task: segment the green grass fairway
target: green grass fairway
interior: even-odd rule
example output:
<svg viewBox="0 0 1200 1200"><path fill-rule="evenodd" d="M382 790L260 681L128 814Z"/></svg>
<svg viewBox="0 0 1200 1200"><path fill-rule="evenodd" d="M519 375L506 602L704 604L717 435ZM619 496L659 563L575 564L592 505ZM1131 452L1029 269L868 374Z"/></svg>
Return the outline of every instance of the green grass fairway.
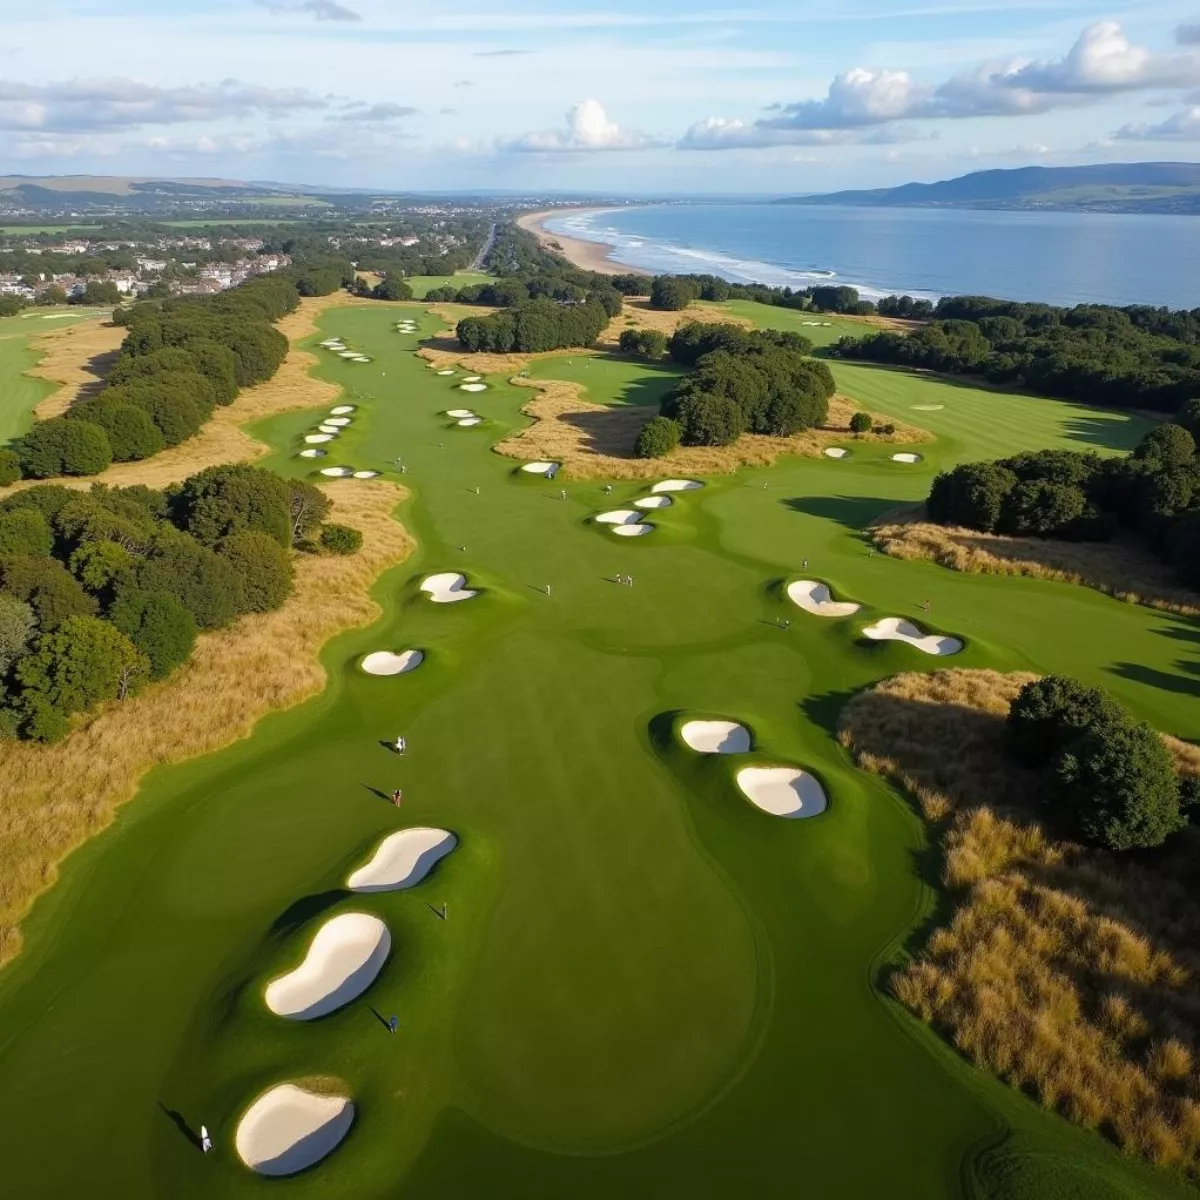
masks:
<svg viewBox="0 0 1200 1200"><path fill-rule="evenodd" d="M563 380L582 384L585 398L593 402L616 406L637 405L658 405L680 378L681 370L667 362L653 364L614 353L603 352L537 360L530 366L529 373L532 378Z"/></svg>
<svg viewBox="0 0 1200 1200"><path fill-rule="evenodd" d="M492 277L485 273L468 271L461 271L452 275L442 276L425 276L413 277L408 280L416 299L423 299L430 291L446 286L461 288L489 281Z"/></svg>
<svg viewBox="0 0 1200 1200"><path fill-rule="evenodd" d="M843 337L860 337L872 330L864 322L852 320L832 314L823 314L789 309L752 301L732 300L715 306L728 311L731 315L751 321L756 327L782 330L799 333L819 348L834 343Z"/></svg>
<svg viewBox="0 0 1200 1200"><path fill-rule="evenodd" d="M418 539L418 552L377 584L381 620L326 647L327 690L225 751L152 774L113 828L74 854L27 924L25 953L0 974L0 1191L25 1200L88 1196L127 1200L235 1200L258 1197L448 1200L718 1200L875 1200L1146 1200L1193 1195L1180 1181L1147 1170L975 1070L886 997L884 972L938 905L938 863L909 804L879 779L856 770L833 738L839 708L854 691L899 671L951 665L1069 671L1104 683L1164 730L1200 735L1195 666L1200 623L1118 603L1090 590L1030 580L971 576L867 554L860 528L880 510L924 495L933 471L970 450L973 435L1012 449L1053 443L1120 449L1138 432L1126 417L1085 428L1071 406L1007 397L991 419L992 394L964 389L916 468L890 462L890 446L865 444L844 461L796 460L718 480L654 513L651 537L623 540L588 519L645 493L634 484L535 480L489 448L523 420L528 392L494 377L487 392L466 395L413 355L418 340L393 329L402 305L330 309L307 345L336 334L374 359L358 365L318 349L318 375L342 385L358 413L323 463L387 469L401 455L412 496L397 513ZM359 1107L349 1138L326 1162L285 1183L254 1177L232 1147L239 1114L269 1084L334 1078ZM296 964L318 922L346 909L378 914L392 931L392 957L364 996L317 1022L286 1022L265 1009L263 985ZM692 754L672 733L681 713L732 717L754 730L752 762L806 765L827 787L831 806L814 820L784 821L754 809L733 786L737 760ZM342 883L387 832L423 824L454 830L460 847L412 890L352 897ZM599 403L645 403L667 373L613 356L536 364L537 375L578 378ZM953 660L862 640L861 625L893 613L967 639ZM859 617L827 622L788 605L781 590L808 557L809 574L865 606ZM267 465L309 475L295 450L324 409L267 420L254 430L278 449ZM368 678L356 665L367 651L423 648L426 663L404 677ZM429 604L418 581L435 571L464 571L481 594L461 604ZM891 373L863 373L845 386L881 388L879 406L902 405L905 390ZM442 413L471 406L486 423L460 430ZM187 1137L205 1123L217 1148L205 1158ZM407 736L403 760L380 743ZM385 801L395 786L406 792L400 812ZM419 314L423 337L442 326Z"/></svg>
<svg viewBox="0 0 1200 1200"><path fill-rule="evenodd" d="M44 380L29 377L25 373L39 361L40 356L30 349L30 340L42 334L96 315L96 309L34 308L12 317L0 318L0 447L26 432L32 421L32 412L36 405L54 390L56 385Z"/></svg>

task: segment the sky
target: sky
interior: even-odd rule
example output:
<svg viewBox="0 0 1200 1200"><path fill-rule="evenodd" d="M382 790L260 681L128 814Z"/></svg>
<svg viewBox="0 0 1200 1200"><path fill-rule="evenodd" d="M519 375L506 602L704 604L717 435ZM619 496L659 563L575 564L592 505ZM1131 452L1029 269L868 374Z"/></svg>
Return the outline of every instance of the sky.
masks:
<svg viewBox="0 0 1200 1200"><path fill-rule="evenodd" d="M1092 0L757 0L709 8L704 0L437 0L40 0L30 5L4 0L0 33L0 173L188 176L401 190L491 189L641 195L816 192L944 178L995 167L1200 158L1200 1L1148 0L1103 9Z"/></svg>

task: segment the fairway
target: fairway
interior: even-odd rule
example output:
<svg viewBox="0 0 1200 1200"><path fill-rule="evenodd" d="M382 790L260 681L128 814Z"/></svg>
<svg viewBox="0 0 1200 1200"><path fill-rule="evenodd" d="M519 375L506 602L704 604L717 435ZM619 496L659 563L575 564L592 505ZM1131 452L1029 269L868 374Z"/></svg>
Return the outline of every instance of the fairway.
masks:
<svg viewBox="0 0 1200 1200"><path fill-rule="evenodd" d="M448 276L426 276L414 277L407 280L413 291L415 299L423 299L430 291L447 286L462 288L491 281L492 277L484 273L464 270Z"/></svg>
<svg viewBox="0 0 1200 1200"><path fill-rule="evenodd" d="M493 375L470 397L413 353L443 322L409 305L330 308L306 344L356 409L320 464L394 473L399 457L411 495L396 514L418 540L415 555L378 581L381 620L326 646L327 689L225 751L153 773L113 827L76 853L26 923L26 950L0 974L0 1184L22 1200L89 1195L133 1200L294 1197L544 1200L707 1198L1146 1200L1195 1194L1180 1181L1144 1168L969 1066L886 996L886 971L941 903L926 832L904 797L855 766L833 737L839 709L853 693L897 672L951 666L1062 671L1102 683L1162 730L1200 736L1195 654L1200 624L1064 584L963 574L870 554L861 530L879 512L923 497L935 472L961 459L1056 445L1120 452L1146 428L1135 418L837 362L838 387L868 407L934 431L918 465L894 463L890 444L847 441L847 459L793 459L670 493L671 506L640 510L654 532L626 539L591 518L645 498L649 485L536 477L490 448L524 424L529 391ZM355 1123L327 1159L285 1183L256 1176L234 1153L239 1119L264 1091L287 1082L352 1099ZM316 1020L288 1020L267 1008L266 985L298 968L319 927L349 912L377 917L389 929L391 953L366 992ZM530 375L579 382L596 404L658 404L674 370L606 353L541 359ZM347 884L391 833L411 826L450 831L458 843L424 878L400 891L352 892ZM803 768L829 797L826 811L793 821L752 806L735 782L742 767ZM319 479L297 452L325 408L265 420L251 430L274 448L265 466ZM862 629L892 616L965 643L952 658L863 637ZM696 753L679 734L687 720L735 722L752 738L745 753ZM796 579L819 581L860 610L837 619L802 611L786 595ZM421 581L459 573L476 596L432 604ZM364 672L364 655L423 652L403 674ZM316 345L336 335L372 360L354 363ZM445 413L468 402L483 423L462 429ZM191 1138L205 1124L216 1150L202 1157ZM397 333L397 314L417 317L419 335Z"/></svg>

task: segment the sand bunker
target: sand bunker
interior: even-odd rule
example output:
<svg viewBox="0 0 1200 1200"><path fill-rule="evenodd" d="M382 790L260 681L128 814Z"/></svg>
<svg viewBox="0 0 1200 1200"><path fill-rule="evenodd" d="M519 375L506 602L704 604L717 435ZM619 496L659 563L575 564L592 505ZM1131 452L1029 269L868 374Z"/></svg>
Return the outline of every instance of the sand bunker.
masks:
<svg viewBox="0 0 1200 1200"><path fill-rule="evenodd" d="M463 383L458 386L460 391L475 393L487 390L487 385L483 383Z"/></svg>
<svg viewBox="0 0 1200 1200"><path fill-rule="evenodd" d="M621 526L636 524L642 520L642 513L634 509L621 509L601 513L593 519L598 523Z"/></svg>
<svg viewBox="0 0 1200 1200"><path fill-rule="evenodd" d="M327 452L321 449L315 448L308 448L300 451L298 456L303 458L310 459L318 458L326 456Z"/></svg>
<svg viewBox="0 0 1200 1200"><path fill-rule="evenodd" d="M825 456L836 459L844 458L848 455L848 451L843 448L837 447L826 447L823 452Z"/></svg>
<svg viewBox="0 0 1200 1200"><path fill-rule="evenodd" d="M349 350L343 350L339 356L346 359L354 359L359 357L358 352Z"/></svg>
<svg viewBox="0 0 1200 1200"><path fill-rule="evenodd" d="M325 443L334 440L337 434L323 433L310 434L305 436L304 441L309 444Z"/></svg>
<svg viewBox="0 0 1200 1200"><path fill-rule="evenodd" d="M945 406L941 404L922 404L911 406L913 410L929 412L943 410Z"/></svg>
<svg viewBox="0 0 1200 1200"><path fill-rule="evenodd" d="M769 814L790 819L815 816L827 808L827 798L823 788L814 776L796 767L746 767L737 772L736 779L739 789L756 807Z"/></svg>
<svg viewBox="0 0 1200 1200"><path fill-rule="evenodd" d="M380 473L379 471L366 469L367 470L358 470L353 472L353 477L357 479L369 479L376 478Z"/></svg>
<svg viewBox="0 0 1200 1200"><path fill-rule="evenodd" d="M457 409L446 410L445 415L456 419L467 418L476 415L472 409L455 408Z"/></svg>
<svg viewBox="0 0 1200 1200"><path fill-rule="evenodd" d="M788 585L787 590L788 598L805 612L824 617L844 617L852 615L859 611L862 605L852 602L838 602L833 600L828 586L819 582L807 580L798 580Z"/></svg>
<svg viewBox="0 0 1200 1200"><path fill-rule="evenodd" d="M451 853L457 845L457 838L453 833L441 829L422 827L414 827L391 834L382 841L368 863L353 872L347 879L346 886L354 892L375 892L401 890L415 886L425 878L437 862Z"/></svg>
<svg viewBox="0 0 1200 1200"><path fill-rule="evenodd" d="M656 494L682 491L695 490L705 486L700 482L691 480L669 479L657 483L651 488L651 492Z"/></svg>
<svg viewBox="0 0 1200 1200"><path fill-rule="evenodd" d="M467 375L469 376L464 376L463 383L474 383L482 381L482 376L476 375Z"/></svg>
<svg viewBox="0 0 1200 1200"><path fill-rule="evenodd" d="M354 412L356 406L352 405L341 405L333 407L330 411L331 415L338 416L349 414Z"/></svg>
<svg viewBox="0 0 1200 1200"><path fill-rule="evenodd" d="M420 585L420 589L428 594L430 601L437 603L451 603L469 599L479 595L477 591L466 588L466 578L460 573L439 573L425 578Z"/></svg>
<svg viewBox="0 0 1200 1200"><path fill-rule="evenodd" d="M954 637L924 634L918 626L902 618L889 617L863 629L864 635L873 640L896 640L904 642L928 654L941 656L955 654L962 650L964 642Z"/></svg>
<svg viewBox="0 0 1200 1200"><path fill-rule="evenodd" d="M347 417L327 417L322 427L327 426L335 428L344 427L351 424L351 418Z"/></svg>
<svg viewBox="0 0 1200 1200"><path fill-rule="evenodd" d="M662 509L670 506L674 503L668 495L646 496L634 501L635 507L642 509Z"/></svg>
<svg viewBox="0 0 1200 1200"><path fill-rule="evenodd" d="M699 753L710 754L741 754L751 750L751 734L745 726L728 720L693 720L685 723L680 729L680 735L685 744Z"/></svg>
<svg viewBox="0 0 1200 1200"><path fill-rule="evenodd" d="M323 423L317 427L319 432L329 434L337 434L341 431L338 425L327 423Z"/></svg>
<svg viewBox="0 0 1200 1200"><path fill-rule="evenodd" d="M471 427L476 426L482 423L482 418L475 416L461 419L455 423L460 427Z"/></svg>
<svg viewBox="0 0 1200 1200"><path fill-rule="evenodd" d="M311 1020L331 1013L358 997L372 984L385 963L391 948L391 938L387 926L378 917L364 913L351 912L338 915L325 922L316 933L301 964L293 970L271 981L263 992L266 1004L274 1014L295 1020Z"/></svg>
<svg viewBox="0 0 1200 1200"><path fill-rule="evenodd" d="M332 1152L346 1136L354 1120L354 1103L346 1096L317 1094L292 1084L281 1084L272 1088L257 1099L246 1112L238 1124L235 1139L237 1153L247 1167L263 1176L285 1176L299 1172L315 1164Z"/></svg>
<svg viewBox="0 0 1200 1200"><path fill-rule="evenodd" d="M456 373L451 369L445 369L443 370L438 370L437 373L440 376L452 376Z"/></svg>
<svg viewBox="0 0 1200 1200"><path fill-rule="evenodd" d="M904 452L891 455L892 461L908 464L920 462L922 456L915 453Z"/></svg>
<svg viewBox="0 0 1200 1200"><path fill-rule="evenodd" d="M361 363L368 363L372 361L370 357L363 355L358 355L352 360Z"/></svg>
<svg viewBox="0 0 1200 1200"><path fill-rule="evenodd" d="M353 469L349 467L338 466L321 469L320 474L324 476L335 477L350 477L353 473Z"/></svg>
<svg viewBox="0 0 1200 1200"><path fill-rule="evenodd" d="M639 537L647 535L654 531L655 526L647 523L638 523L640 524L619 525L611 527L611 531L618 536L629 537Z"/></svg>
<svg viewBox="0 0 1200 1200"><path fill-rule="evenodd" d="M523 465L520 469L524 472L534 474L542 475L548 478L552 478L558 471L560 464L555 462L541 461L535 461Z"/></svg>
<svg viewBox="0 0 1200 1200"><path fill-rule="evenodd" d="M398 654L388 651L373 652L364 657L360 663L360 668L366 673L379 676L391 676L411 672L421 665L424 660L424 652L418 649L412 649Z"/></svg>

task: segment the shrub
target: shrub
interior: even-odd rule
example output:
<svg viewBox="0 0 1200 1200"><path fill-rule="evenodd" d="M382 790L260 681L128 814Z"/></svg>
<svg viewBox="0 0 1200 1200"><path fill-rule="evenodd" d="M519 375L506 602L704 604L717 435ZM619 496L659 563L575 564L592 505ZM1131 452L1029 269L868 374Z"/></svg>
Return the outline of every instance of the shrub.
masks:
<svg viewBox="0 0 1200 1200"><path fill-rule="evenodd" d="M1192 434L1179 423L1163 423L1149 432L1134 451L1133 458L1158 470L1171 470L1189 463L1196 455L1196 442Z"/></svg>
<svg viewBox="0 0 1200 1200"><path fill-rule="evenodd" d="M347 555L359 552L363 543L362 532L343 524L329 523L321 527L319 542L323 550L334 554Z"/></svg>
<svg viewBox="0 0 1200 1200"><path fill-rule="evenodd" d="M677 421L667 417L657 416L645 424L639 433L635 447L636 456L642 458L657 458L666 455L678 446L681 435L681 427Z"/></svg>
<svg viewBox="0 0 1200 1200"><path fill-rule="evenodd" d="M6 449L0 449L0 487L8 486L21 478L21 468L19 456L13 451Z"/></svg>
<svg viewBox="0 0 1200 1200"><path fill-rule="evenodd" d="M727 445L733 443L742 434L744 427L741 410L735 402L723 396L696 392L686 396L676 405L675 416L681 430L681 441L688 445Z"/></svg>
<svg viewBox="0 0 1200 1200"><path fill-rule="evenodd" d="M413 296L412 287L402 278L389 274L371 290L371 296L376 299L388 301L404 301L411 300Z"/></svg>
<svg viewBox="0 0 1200 1200"><path fill-rule="evenodd" d="M849 427L852 432L857 435L871 431L873 423L870 413L860 411L853 414L850 419Z"/></svg>
<svg viewBox="0 0 1200 1200"><path fill-rule="evenodd" d="M291 545L290 488L281 478L263 469L245 465L227 465L207 468L183 482L175 499L176 522L204 544L212 546L232 534L253 530L267 534L283 547Z"/></svg>
<svg viewBox="0 0 1200 1200"><path fill-rule="evenodd" d="M24 475L36 478L48 478L60 475L85 475L98 474L110 465L113 459L111 446L103 429L86 421L76 419L55 418L35 424L17 443Z"/></svg>
<svg viewBox="0 0 1200 1200"><path fill-rule="evenodd" d="M625 353L637 355L653 360L661 359L667 351L668 340L665 334L657 330L625 329L619 337L619 347Z"/></svg>
<svg viewBox="0 0 1200 1200"><path fill-rule="evenodd" d="M197 636L196 622L190 611L173 596L130 588L120 594L109 611L108 618L116 628L126 635L148 661L150 679L162 679L189 658Z"/></svg>
<svg viewBox="0 0 1200 1200"><path fill-rule="evenodd" d="M29 604L12 596L0 593L0 677L4 676L12 665L24 652L36 628L35 616Z"/></svg>
<svg viewBox="0 0 1200 1200"><path fill-rule="evenodd" d="M34 507L23 507L0 513L0 557L18 555L49 556L53 547L53 536L50 525L45 516Z"/></svg>
<svg viewBox="0 0 1200 1200"><path fill-rule="evenodd" d="M144 590L172 595L190 612L201 629L219 628L232 622L243 609L240 578L230 563L186 534L163 531L157 538L153 551L141 564L137 573L137 585Z"/></svg>
<svg viewBox="0 0 1200 1200"><path fill-rule="evenodd" d="M672 360L684 366L694 366L703 357L717 350L742 350L749 342L747 331L731 323L720 323L689 321L679 326L669 340L668 347Z"/></svg>
<svg viewBox="0 0 1200 1200"><path fill-rule="evenodd" d="M1185 824L1179 805L1179 784L1168 750L1148 723L1135 723L1123 714L1118 718L1098 721L1061 753L1055 772L1064 804L1080 837L1115 851L1156 847Z"/></svg>
<svg viewBox="0 0 1200 1200"><path fill-rule="evenodd" d="M70 571L89 593L100 596L108 594L113 587L132 573L135 560L133 554L118 542L105 540L83 542L73 553L69 561Z"/></svg>
<svg viewBox="0 0 1200 1200"><path fill-rule="evenodd" d="M13 556L0 560L0 590L30 605L42 633L53 631L73 616L94 614L97 605L61 563L51 557Z"/></svg>
<svg viewBox="0 0 1200 1200"><path fill-rule="evenodd" d="M1107 692L1069 677L1051 675L1025 685L1011 705L1007 720L1006 733L1009 750L1020 761L1029 766L1044 766L1094 724L1122 718L1124 710Z"/></svg>
<svg viewBox="0 0 1200 1200"><path fill-rule="evenodd" d="M1008 497L1018 482L1015 474L996 463L964 463L949 472L939 474L935 479L926 505L929 518L935 522L991 532L997 528Z"/></svg>
<svg viewBox="0 0 1200 1200"><path fill-rule="evenodd" d="M233 567L241 582L242 604L242 612L266 612L280 607L292 590L293 567L289 554L277 541L267 534L256 530L246 530L231 535L223 540L218 547L218 554Z"/></svg>

